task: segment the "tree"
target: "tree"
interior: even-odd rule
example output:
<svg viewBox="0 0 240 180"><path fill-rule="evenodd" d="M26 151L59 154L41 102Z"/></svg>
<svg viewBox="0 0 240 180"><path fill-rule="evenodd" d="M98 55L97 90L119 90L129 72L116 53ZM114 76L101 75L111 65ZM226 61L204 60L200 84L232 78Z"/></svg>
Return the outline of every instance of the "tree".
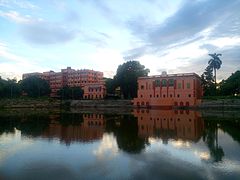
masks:
<svg viewBox="0 0 240 180"><path fill-rule="evenodd" d="M105 78L105 82L107 93L108 94L114 94L115 93L116 83L114 79L109 78Z"/></svg>
<svg viewBox="0 0 240 180"><path fill-rule="evenodd" d="M222 54L218 54L214 53L215 54L210 54L208 55L212 57L213 58L209 60L208 63L210 67L214 70L215 87L215 89L217 84L216 79L216 75L217 77L216 72L216 70L220 69L222 64L222 62L219 57L220 56L222 56Z"/></svg>
<svg viewBox="0 0 240 180"><path fill-rule="evenodd" d="M5 79L0 79L0 97L6 97L8 98L17 97L21 95L21 90L19 84L18 84L16 79L11 79L3 80Z"/></svg>
<svg viewBox="0 0 240 180"><path fill-rule="evenodd" d="M140 64L138 61L129 61L125 63L122 63L124 64L118 66L117 72L114 78L115 81L117 86L120 86L121 90L121 91L123 94L124 98L133 98L137 96L137 81L138 77L140 77L147 76L150 71L149 69L145 69L145 66Z"/></svg>
<svg viewBox="0 0 240 180"><path fill-rule="evenodd" d="M79 87L70 87L66 86L62 88L56 93L63 99L82 99L83 97L84 91Z"/></svg>
<svg viewBox="0 0 240 180"><path fill-rule="evenodd" d="M221 95L240 95L240 71L238 70L229 77L228 78L227 80L224 80L220 82L220 91Z"/></svg>
<svg viewBox="0 0 240 180"><path fill-rule="evenodd" d="M215 95L216 90L215 92L214 80L213 73L213 68L211 66L207 66L203 74L201 75L202 85L204 91L204 95L207 96L211 95Z"/></svg>
<svg viewBox="0 0 240 180"><path fill-rule="evenodd" d="M48 96L50 93L51 92L49 84L47 81L36 76L32 76L22 80L20 84L21 84L22 89L28 96L33 97Z"/></svg>

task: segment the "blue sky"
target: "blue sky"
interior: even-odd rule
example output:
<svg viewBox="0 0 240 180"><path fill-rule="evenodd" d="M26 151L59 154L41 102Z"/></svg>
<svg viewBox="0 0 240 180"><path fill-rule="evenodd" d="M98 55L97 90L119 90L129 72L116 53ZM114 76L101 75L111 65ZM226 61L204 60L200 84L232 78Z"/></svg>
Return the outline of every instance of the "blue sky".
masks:
<svg viewBox="0 0 240 180"><path fill-rule="evenodd" d="M92 69L102 71L106 77L112 77L115 73L118 65L130 60L137 60L150 69L150 75L160 74L163 70L169 73L195 72L200 75L204 70L209 59L208 53L222 53L223 66L218 72L218 79L225 79L233 72L240 69L240 0L174 0L168 1L162 0L60 0L0 0L0 75L4 78L21 78L22 73L33 72L41 72L51 70L58 71L68 66L77 69Z"/></svg>

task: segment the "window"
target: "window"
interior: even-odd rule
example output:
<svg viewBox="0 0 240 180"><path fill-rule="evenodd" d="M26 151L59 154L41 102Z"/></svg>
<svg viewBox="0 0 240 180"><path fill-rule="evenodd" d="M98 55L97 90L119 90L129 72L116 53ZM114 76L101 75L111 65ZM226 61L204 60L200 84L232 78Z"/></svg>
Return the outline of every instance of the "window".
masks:
<svg viewBox="0 0 240 180"><path fill-rule="evenodd" d="M160 87L160 80L155 80L155 85L156 87Z"/></svg>
<svg viewBox="0 0 240 180"><path fill-rule="evenodd" d="M157 99L159 97L158 93L157 95Z"/></svg>
<svg viewBox="0 0 240 180"><path fill-rule="evenodd" d="M191 94L189 94L188 97L191 97Z"/></svg>
<svg viewBox="0 0 240 180"><path fill-rule="evenodd" d="M167 85L167 81L168 80L164 79L162 81L162 87L166 87Z"/></svg>
<svg viewBox="0 0 240 180"><path fill-rule="evenodd" d="M164 93L163 98L165 98L165 94Z"/></svg>
<svg viewBox="0 0 240 180"><path fill-rule="evenodd" d="M178 83L178 89L181 89L182 88L182 84L180 83Z"/></svg>
<svg viewBox="0 0 240 180"><path fill-rule="evenodd" d="M170 97L172 97L172 94L170 94Z"/></svg>
<svg viewBox="0 0 240 180"><path fill-rule="evenodd" d="M190 89L190 83L187 83L187 89Z"/></svg>
<svg viewBox="0 0 240 180"><path fill-rule="evenodd" d="M150 98L152 98L152 95L150 95Z"/></svg>
<svg viewBox="0 0 240 180"><path fill-rule="evenodd" d="M174 86L174 79L169 79L169 86Z"/></svg>
<svg viewBox="0 0 240 180"><path fill-rule="evenodd" d="M179 98L180 96L178 93L177 97Z"/></svg>
<svg viewBox="0 0 240 180"><path fill-rule="evenodd" d="M141 89L144 89L144 85L141 85Z"/></svg>

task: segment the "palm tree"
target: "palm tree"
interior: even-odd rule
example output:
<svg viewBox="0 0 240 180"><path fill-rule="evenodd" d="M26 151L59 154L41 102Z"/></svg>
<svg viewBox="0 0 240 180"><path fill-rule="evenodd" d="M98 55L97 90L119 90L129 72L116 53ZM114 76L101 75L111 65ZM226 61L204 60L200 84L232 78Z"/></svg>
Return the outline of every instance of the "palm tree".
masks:
<svg viewBox="0 0 240 180"><path fill-rule="evenodd" d="M208 63L211 68L213 68L214 72L214 73L215 77L214 75L215 81L215 88L216 86L216 70L220 69L222 64L222 62L219 57L220 56L222 56L222 54L218 54L214 53L215 54L210 54L208 55L212 57L213 58L209 60Z"/></svg>

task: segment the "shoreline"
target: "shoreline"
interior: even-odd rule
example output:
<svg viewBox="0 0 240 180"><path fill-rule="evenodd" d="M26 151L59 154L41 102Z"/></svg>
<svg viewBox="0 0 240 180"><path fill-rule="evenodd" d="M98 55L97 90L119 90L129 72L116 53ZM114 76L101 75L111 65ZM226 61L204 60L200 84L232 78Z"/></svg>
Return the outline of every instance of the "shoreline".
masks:
<svg viewBox="0 0 240 180"><path fill-rule="evenodd" d="M28 109L26 108L34 109L65 108L81 109L82 108L93 108L104 109L102 108L111 109L115 108L126 109L147 109L146 107L137 107L132 105L131 100L60 100L48 98L46 99L4 99L0 100L0 109ZM240 99L221 99L217 100L203 100L202 104L197 106L185 107L150 107L149 109L184 109L195 110L218 109L240 109Z"/></svg>

